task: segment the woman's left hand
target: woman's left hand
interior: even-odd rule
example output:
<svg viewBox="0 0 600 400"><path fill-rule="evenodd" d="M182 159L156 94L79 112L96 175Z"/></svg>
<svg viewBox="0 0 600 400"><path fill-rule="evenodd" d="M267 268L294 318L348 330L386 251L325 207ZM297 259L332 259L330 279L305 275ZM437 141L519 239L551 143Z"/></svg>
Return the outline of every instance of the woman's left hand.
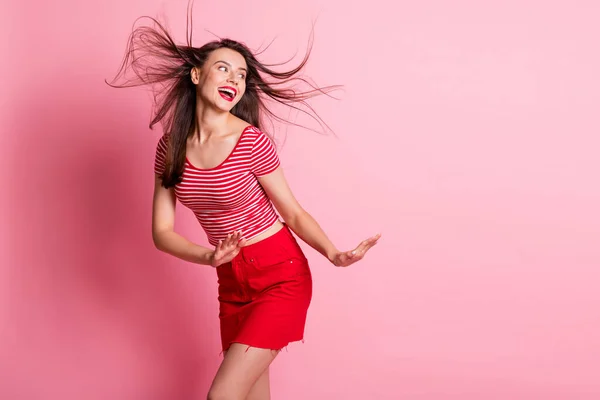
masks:
<svg viewBox="0 0 600 400"><path fill-rule="evenodd" d="M338 252L333 255L330 260L335 266L342 267L346 267L362 259L368 250L375 245L381 236L381 233L374 236L365 240L358 245L354 250L350 251Z"/></svg>

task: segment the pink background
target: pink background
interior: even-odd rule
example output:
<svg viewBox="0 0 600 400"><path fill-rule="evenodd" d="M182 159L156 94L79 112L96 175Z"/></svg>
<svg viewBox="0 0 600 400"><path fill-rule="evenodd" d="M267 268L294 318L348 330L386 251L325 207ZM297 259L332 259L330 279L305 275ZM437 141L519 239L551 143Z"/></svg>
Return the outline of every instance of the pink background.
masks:
<svg viewBox="0 0 600 400"><path fill-rule="evenodd" d="M596 1L370 1L366 2L316 1L237 0L224 2L198 1L194 12L197 43L213 38L209 32L242 40L254 48L277 38L262 60L277 62L304 51L312 20L318 16L315 47L307 73L320 84L345 84L340 101L322 98L312 103L338 135L337 139L290 127L280 156L297 197L342 249L350 249L364 238L381 230L384 236L364 261L344 271L330 266L320 255L305 246L314 271L315 291L304 344L294 343L276 360L272 374L274 399L462 399L566 399L600 399L600 156L598 18L600 7ZM71 1L2 3L0 14L2 67L0 168L2 172L0 245L0 399L122 399L165 400L203 398L220 360L215 270L174 259L153 249L150 233L154 146L161 132L148 130L151 97L143 90L115 90L103 83L117 71L134 18L144 14L165 14L179 41L184 39L186 1L146 0ZM179 206L177 230L192 239L205 244L205 238L191 213Z"/></svg>

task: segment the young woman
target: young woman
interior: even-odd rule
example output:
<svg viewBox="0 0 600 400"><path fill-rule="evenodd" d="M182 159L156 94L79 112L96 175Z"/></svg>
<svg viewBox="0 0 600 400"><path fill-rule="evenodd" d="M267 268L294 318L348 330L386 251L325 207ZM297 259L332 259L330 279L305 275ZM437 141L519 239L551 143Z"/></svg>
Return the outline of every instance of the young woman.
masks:
<svg viewBox="0 0 600 400"><path fill-rule="evenodd" d="M270 398L269 367L281 348L303 338L306 317L312 294L312 281L309 265L292 232L324 256L335 266L346 267L363 258L366 252L377 243L379 235L366 239L351 251L339 251L308 212L298 203L286 181L276 150L270 138L260 129L264 114L277 118L266 106L264 99L271 99L295 108L314 95L325 93L332 88L313 88L304 92L284 88L282 84L304 79L295 77L307 61L308 54L297 68L287 72L276 72L260 62L244 44L226 39L210 42L198 48L191 46L191 31L186 46L176 45L167 31L157 20L152 27L138 27L133 31L119 75L131 68L136 78L116 87L150 84L157 90L155 114L150 126L162 121L164 132L156 147L152 232L155 245L158 249L181 259L215 268L218 279L221 336L224 358L208 394L208 399L264 400ZM192 210L206 234L212 249L194 244L174 231L174 216L177 201Z"/></svg>

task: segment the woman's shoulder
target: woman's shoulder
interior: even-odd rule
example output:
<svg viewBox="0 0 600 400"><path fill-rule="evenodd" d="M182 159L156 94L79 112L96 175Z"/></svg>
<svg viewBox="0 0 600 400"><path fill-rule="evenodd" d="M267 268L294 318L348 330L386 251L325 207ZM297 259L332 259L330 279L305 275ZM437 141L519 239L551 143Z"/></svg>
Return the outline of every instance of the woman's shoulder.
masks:
<svg viewBox="0 0 600 400"><path fill-rule="evenodd" d="M249 142L253 144L262 140L262 138L268 136L261 129L256 126L252 124L246 124L242 130L241 138L245 142Z"/></svg>
<svg viewBox="0 0 600 400"><path fill-rule="evenodd" d="M155 141L157 149L158 150L165 152L169 142L169 136L171 136L167 133L164 133Z"/></svg>
<svg viewBox="0 0 600 400"><path fill-rule="evenodd" d="M164 143L164 144L168 143L169 138L170 136L169 132L163 132L163 134L158 138L158 142L160 143Z"/></svg>
<svg viewBox="0 0 600 400"><path fill-rule="evenodd" d="M230 122L232 125L234 131L242 132L240 133L244 134L248 134L250 136L264 135L265 133L257 126L243 119L236 116Z"/></svg>
<svg viewBox="0 0 600 400"><path fill-rule="evenodd" d="M271 137L265 132L261 129L253 125L248 125L244 130L243 136L247 142L249 142L253 148L262 148L271 147L275 146L275 143L272 137Z"/></svg>
<svg viewBox="0 0 600 400"><path fill-rule="evenodd" d="M260 135L264 135L264 132L256 126L249 124L244 128L243 132L246 134L254 135L255 136Z"/></svg>

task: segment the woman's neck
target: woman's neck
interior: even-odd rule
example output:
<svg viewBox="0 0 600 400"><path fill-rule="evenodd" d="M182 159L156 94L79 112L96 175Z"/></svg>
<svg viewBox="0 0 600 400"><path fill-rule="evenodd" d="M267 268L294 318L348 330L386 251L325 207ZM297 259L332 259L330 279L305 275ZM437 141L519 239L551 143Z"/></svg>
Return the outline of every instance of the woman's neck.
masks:
<svg viewBox="0 0 600 400"><path fill-rule="evenodd" d="M199 142L203 142L214 136L219 136L228 134L230 129L229 127L232 115L228 112L225 112L221 110L216 110L206 107L199 103L196 109L196 116L194 130L194 135Z"/></svg>

